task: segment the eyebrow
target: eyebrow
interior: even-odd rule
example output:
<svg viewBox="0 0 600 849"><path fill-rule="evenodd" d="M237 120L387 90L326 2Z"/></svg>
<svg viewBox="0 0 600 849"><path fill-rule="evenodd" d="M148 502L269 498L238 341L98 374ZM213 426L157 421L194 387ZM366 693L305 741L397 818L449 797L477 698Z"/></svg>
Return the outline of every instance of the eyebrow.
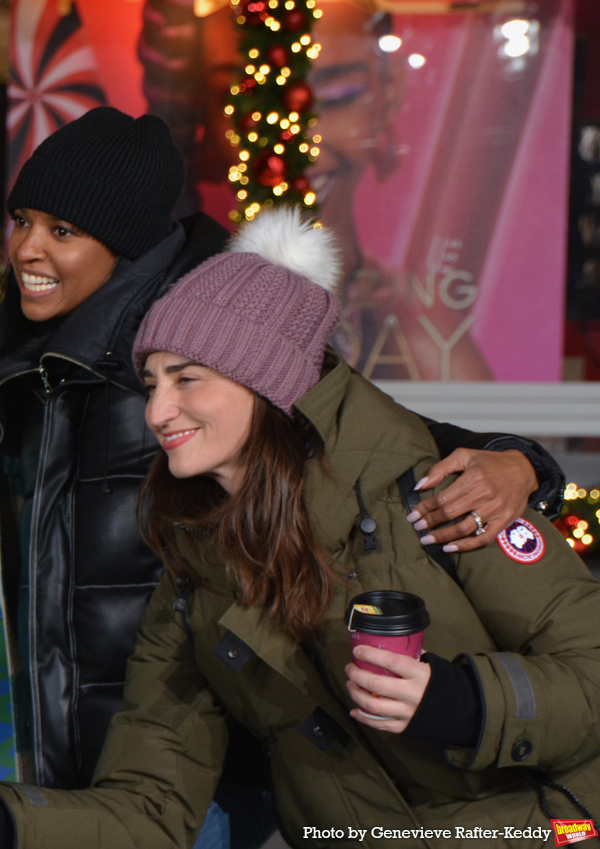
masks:
<svg viewBox="0 0 600 849"><path fill-rule="evenodd" d="M330 66L314 70L311 75L311 80L316 83L322 82L342 76L350 73L359 72L367 73L368 69L368 65L364 62L349 62Z"/></svg>
<svg viewBox="0 0 600 849"><path fill-rule="evenodd" d="M181 363L170 365L165 368L165 373L170 374L177 373L189 366L202 366L202 364L191 360L187 360ZM146 368L142 370L142 377L153 377L155 376L150 370Z"/></svg>

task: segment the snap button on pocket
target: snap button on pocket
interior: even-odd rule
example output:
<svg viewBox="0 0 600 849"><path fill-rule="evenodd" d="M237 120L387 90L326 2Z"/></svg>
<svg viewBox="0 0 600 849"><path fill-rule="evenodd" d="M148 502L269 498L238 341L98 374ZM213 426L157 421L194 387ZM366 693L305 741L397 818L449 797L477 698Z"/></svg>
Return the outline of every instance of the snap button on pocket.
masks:
<svg viewBox="0 0 600 849"><path fill-rule="evenodd" d="M514 745L511 751L512 760L519 762L523 761L531 754L533 747L531 742L527 740L523 740L514 744Z"/></svg>
<svg viewBox="0 0 600 849"><path fill-rule="evenodd" d="M218 643L213 649L214 654L235 674L239 674L249 660L255 656L254 651L239 638L228 630Z"/></svg>

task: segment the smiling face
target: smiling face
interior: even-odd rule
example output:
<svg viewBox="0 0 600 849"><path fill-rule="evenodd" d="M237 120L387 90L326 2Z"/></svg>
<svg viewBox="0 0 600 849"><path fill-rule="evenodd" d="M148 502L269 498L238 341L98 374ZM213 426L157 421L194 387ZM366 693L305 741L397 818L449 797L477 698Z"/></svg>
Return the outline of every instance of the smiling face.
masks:
<svg viewBox="0 0 600 849"><path fill-rule="evenodd" d="M149 394L145 420L167 454L170 472L177 478L205 475L215 478L228 493L232 494L238 490L242 482L245 469L240 462L240 453L249 436L254 410L254 395L252 391L215 371L179 355L167 352L156 352L149 355L142 374Z"/></svg>
<svg viewBox="0 0 600 849"><path fill-rule="evenodd" d="M47 213L35 210L23 209L15 212L15 225L8 242L9 258L15 272L21 296L21 309L26 317L34 321L43 321L72 312L110 278L117 258L106 246L69 223L58 219Z"/></svg>

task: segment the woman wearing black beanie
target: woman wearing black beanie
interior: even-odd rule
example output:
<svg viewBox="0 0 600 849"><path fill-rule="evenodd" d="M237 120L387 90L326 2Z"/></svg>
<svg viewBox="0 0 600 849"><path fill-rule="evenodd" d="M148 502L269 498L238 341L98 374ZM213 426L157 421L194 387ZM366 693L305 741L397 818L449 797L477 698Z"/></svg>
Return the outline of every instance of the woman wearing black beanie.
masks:
<svg viewBox="0 0 600 849"><path fill-rule="evenodd" d="M15 723L18 779L32 785L75 789L89 785L110 719L120 706L126 661L132 651L139 622L164 566L143 544L135 526L137 491L155 456L156 444L144 426L145 397L131 364L132 340L145 313L173 282L222 248L229 233L203 212L177 223L171 215L184 181L183 162L163 121L148 114L136 120L112 108L101 106L57 131L39 146L20 173L6 205L16 224L9 240L10 267L0 298L0 369L2 581ZM238 785L242 799L262 799L260 755L233 729L227 786ZM506 491L507 522L516 517L537 482L529 464L514 452L504 465L521 474L521 482L501 472L490 489ZM438 425L435 433L451 450L461 444L484 446L490 440ZM549 462L539 458L537 473L546 465L547 483L532 498L551 500L560 488L560 474ZM263 835L249 833L238 802L231 822L233 843L243 845L234 832L242 826L244 846L257 845ZM227 846L228 836L211 838L204 827L199 844L206 849ZM470 506L486 522L492 520L472 494ZM534 461L538 450L525 440L520 445Z"/></svg>
<svg viewBox="0 0 600 849"><path fill-rule="evenodd" d="M110 107L99 107L60 129L39 146L22 169L6 204L15 223L9 242L10 265L0 308L0 414L4 436L1 445L2 582L15 723L18 779L29 783L62 788L86 787L90 782L110 719L120 704L126 661L132 650L139 621L164 567L140 541L135 524L136 492L156 453L143 421L145 400L131 363L131 348L137 327L151 304L182 274L221 249L229 233L202 212L180 224L171 218L184 181L183 161L163 120L147 114L136 120Z"/></svg>

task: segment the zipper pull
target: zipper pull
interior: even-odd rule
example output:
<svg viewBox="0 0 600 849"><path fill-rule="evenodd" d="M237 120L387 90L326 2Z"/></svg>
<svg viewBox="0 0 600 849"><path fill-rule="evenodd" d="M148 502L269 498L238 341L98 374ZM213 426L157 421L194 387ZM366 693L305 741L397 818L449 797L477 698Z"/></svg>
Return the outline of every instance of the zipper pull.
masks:
<svg viewBox="0 0 600 849"><path fill-rule="evenodd" d="M100 368L107 369L118 370L121 368L121 364L116 358L113 352L109 351L105 355L104 359L99 360L97 364Z"/></svg>
<svg viewBox="0 0 600 849"><path fill-rule="evenodd" d="M44 367L41 364L38 369L42 380L45 391L48 396L52 391L52 387L49 381L47 373Z"/></svg>

